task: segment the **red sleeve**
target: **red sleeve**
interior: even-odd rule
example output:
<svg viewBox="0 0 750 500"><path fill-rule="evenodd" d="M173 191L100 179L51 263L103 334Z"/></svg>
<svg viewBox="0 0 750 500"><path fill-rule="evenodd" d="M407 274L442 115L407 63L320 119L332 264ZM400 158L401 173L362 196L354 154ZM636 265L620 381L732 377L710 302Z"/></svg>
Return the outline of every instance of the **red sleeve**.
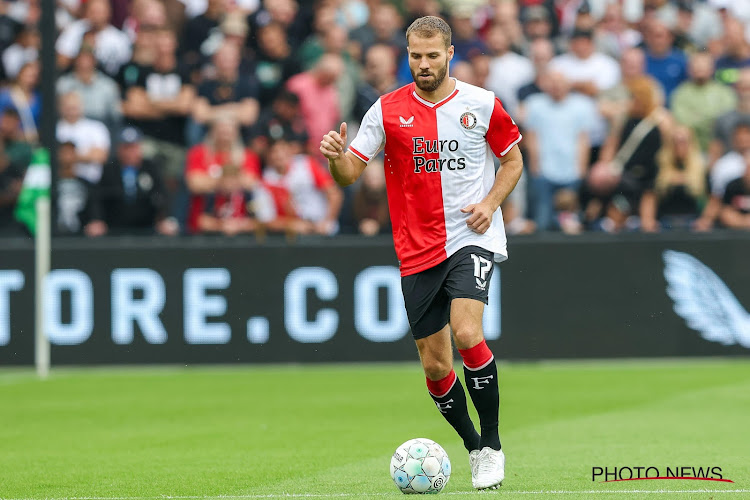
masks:
<svg viewBox="0 0 750 500"><path fill-rule="evenodd" d="M249 149L245 150L245 162L243 166L243 170L247 173L259 178L261 177L261 164L259 156L256 153Z"/></svg>
<svg viewBox="0 0 750 500"><path fill-rule="evenodd" d="M201 144L197 144L189 149L186 158L186 163L185 174L207 173L207 167L205 159L205 147Z"/></svg>
<svg viewBox="0 0 750 500"><path fill-rule="evenodd" d="M508 153L511 148L520 141L522 137L516 124L504 109L499 99L495 97L494 106L487 132L485 137L493 152L497 157L501 157Z"/></svg>
<svg viewBox="0 0 750 500"><path fill-rule="evenodd" d="M311 169L315 185L317 188L322 190L327 188L334 183L334 181L329 172L310 158L308 164L310 169Z"/></svg>

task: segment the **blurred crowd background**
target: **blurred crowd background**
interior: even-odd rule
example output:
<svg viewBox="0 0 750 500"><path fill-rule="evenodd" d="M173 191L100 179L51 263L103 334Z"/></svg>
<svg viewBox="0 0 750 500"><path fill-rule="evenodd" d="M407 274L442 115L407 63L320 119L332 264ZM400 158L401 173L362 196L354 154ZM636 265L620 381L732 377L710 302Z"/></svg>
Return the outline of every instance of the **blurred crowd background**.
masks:
<svg viewBox="0 0 750 500"><path fill-rule="evenodd" d="M750 0L404 0L57 0L56 23L58 139L54 234L61 235L254 233L313 234L361 233L368 236L390 232L382 159L375 159L358 182L343 190L332 181L318 147L322 135L347 120L352 139L365 112L381 95L411 82L404 31L417 16L436 15L447 19L453 30L452 77L494 91L522 130L525 171L518 187L502 208L509 234L555 231L576 234L586 231L612 232L701 231L750 228ZM41 109L39 0L2 0L0 10L0 236L27 233L14 214L27 167L35 160Z"/></svg>

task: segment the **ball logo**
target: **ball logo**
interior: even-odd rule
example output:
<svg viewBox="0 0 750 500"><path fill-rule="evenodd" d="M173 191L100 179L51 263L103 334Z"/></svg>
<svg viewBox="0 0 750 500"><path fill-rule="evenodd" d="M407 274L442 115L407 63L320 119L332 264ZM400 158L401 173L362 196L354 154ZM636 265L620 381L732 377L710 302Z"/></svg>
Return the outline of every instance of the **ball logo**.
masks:
<svg viewBox="0 0 750 500"><path fill-rule="evenodd" d="M440 489L444 486L444 481L443 477L438 477L434 480L433 485L434 488L439 490Z"/></svg>
<svg viewBox="0 0 750 500"><path fill-rule="evenodd" d="M461 115L460 120L462 127L468 130L472 129L476 126L477 120L476 116L472 113L467 111Z"/></svg>

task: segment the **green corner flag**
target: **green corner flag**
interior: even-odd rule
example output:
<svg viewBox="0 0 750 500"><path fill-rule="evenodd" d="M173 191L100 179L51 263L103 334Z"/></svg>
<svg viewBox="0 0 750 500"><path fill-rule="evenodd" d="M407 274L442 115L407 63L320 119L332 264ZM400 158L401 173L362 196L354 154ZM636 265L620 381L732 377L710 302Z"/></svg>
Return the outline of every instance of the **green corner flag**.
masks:
<svg viewBox="0 0 750 500"><path fill-rule="evenodd" d="M51 175L49 152L43 148L38 148L33 151L31 162L25 174L22 187L16 205L14 213L16 220L24 224L32 234L36 234L36 200L42 197L49 197L50 193Z"/></svg>

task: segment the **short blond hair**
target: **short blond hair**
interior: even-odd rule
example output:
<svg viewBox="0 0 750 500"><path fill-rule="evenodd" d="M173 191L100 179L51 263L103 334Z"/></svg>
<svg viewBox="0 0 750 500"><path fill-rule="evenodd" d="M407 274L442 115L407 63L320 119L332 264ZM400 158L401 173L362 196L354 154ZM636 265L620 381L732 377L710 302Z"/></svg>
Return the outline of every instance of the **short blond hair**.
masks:
<svg viewBox="0 0 750 500"><path fill-rule="evenodd" d="M431 38L437 35L442 36L445 44L446 49L450 47L452 34L451 29L447 22L440 18L435 16L425 16L417 19L409 26L406 32L407 45L410 37L413 33L422 38Z"/></svg>

